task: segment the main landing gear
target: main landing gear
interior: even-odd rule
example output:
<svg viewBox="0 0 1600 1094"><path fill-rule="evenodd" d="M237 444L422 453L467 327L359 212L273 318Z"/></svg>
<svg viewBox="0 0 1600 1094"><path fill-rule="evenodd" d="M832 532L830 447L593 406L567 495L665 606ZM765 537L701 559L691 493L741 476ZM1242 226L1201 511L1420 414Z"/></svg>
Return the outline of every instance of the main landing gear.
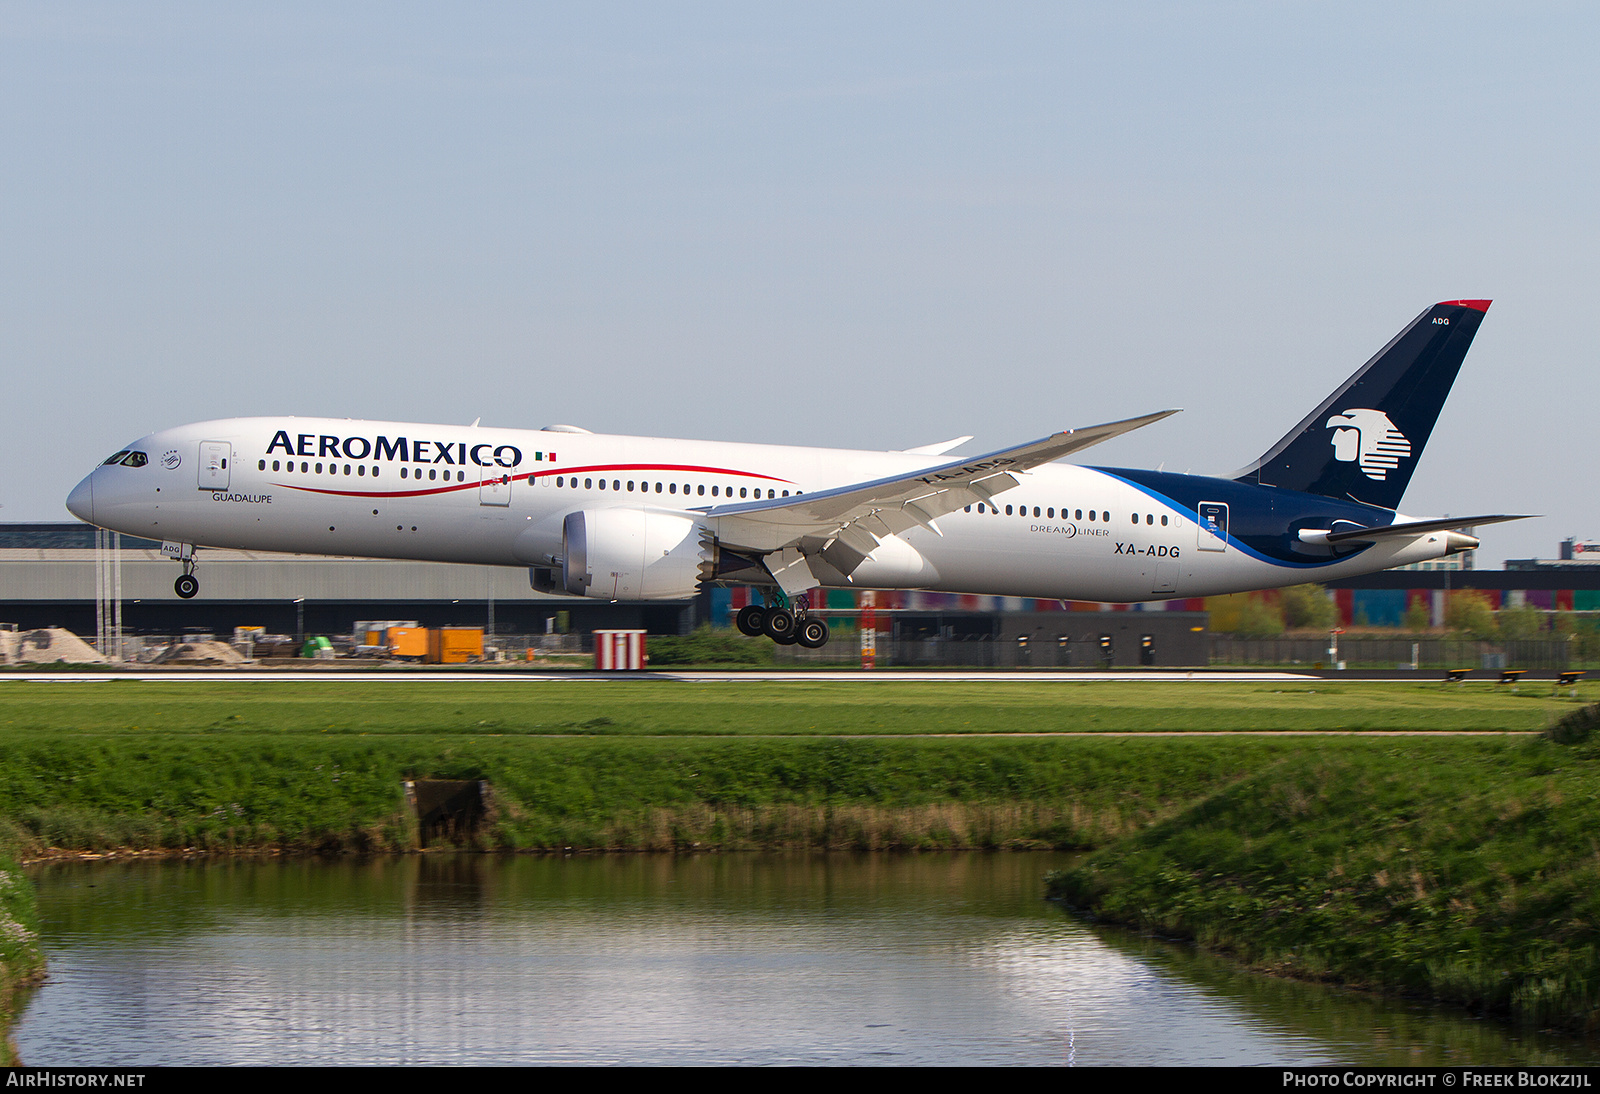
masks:
<svg viewBox="0 0 1600 1094"><path fill-rule="evenodd" d="M174 590L179 597L185 599L191 599L196 596L199 590L198 578L194 576L195 562L191 557L181 560L185 572L174 581Z"/></svg>
<svg viewBox="0 0 1600 1094"><path fill-rule="evenodd" d="M799 644L806 648L816 649L826 644L830 633L827 623L822 619L808 615L807 599L803 594L794 603L793 609L784 603L787 599L782 592L776 590L768 594L777 602L770 606L750 605L737 612L735 623L741 633L753 637L764 635L781 645Z"/></svg>

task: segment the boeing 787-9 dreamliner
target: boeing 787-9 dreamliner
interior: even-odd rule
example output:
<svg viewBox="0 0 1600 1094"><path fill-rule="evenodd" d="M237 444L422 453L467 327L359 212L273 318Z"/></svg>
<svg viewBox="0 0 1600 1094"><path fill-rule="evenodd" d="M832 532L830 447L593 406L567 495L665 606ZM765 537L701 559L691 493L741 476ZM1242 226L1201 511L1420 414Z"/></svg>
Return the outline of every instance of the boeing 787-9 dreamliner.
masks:
<svg viewBox="0 0 1600 1094"><path fill-rule="evenodd" d="M1399 513L1401 498L1490 301L1457 299L1428 308L1260 457L1233 474L1215 477L1057 462L1176 411L1074 429L967 459L944 456L970 437L905 451L865 451L605 435L562 424L535 430L283 417L221 419L150 433L111 455L72 491L66 507L85 522L159 541L181 567L174 591L185 599L197 595L196 546L528 567L532 589L560 595L618 600L690 598L709 584L745 584L761 588L765 604L746 607L736 620L744 632L820 647L829 629L806 595L817 588L906 589L1112 602L1189 598L1342 578L1445 556L1479 545L1460 529L1516 518L1504 514L1420 520Z"/></svg>

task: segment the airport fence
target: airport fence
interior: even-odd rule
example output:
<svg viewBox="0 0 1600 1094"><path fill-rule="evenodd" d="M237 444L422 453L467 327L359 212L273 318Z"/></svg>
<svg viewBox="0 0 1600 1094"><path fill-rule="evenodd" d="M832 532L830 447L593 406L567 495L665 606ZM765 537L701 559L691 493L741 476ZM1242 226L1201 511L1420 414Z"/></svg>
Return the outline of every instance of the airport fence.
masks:
<svg viewBox="0 0 1600 1094"><path fill-rule="evenodd" d="M1340 636L1336 657L1330 656L1328 636L1251 638L1225 634L1211 634L1208 666L1332 668L1338 662L1348 668L1437 670L1465 668L1494 671L1513 668L1542 671L1600 668L1600 644L1557 635L1525 639L1490 641L1467 638ZM1014 670L1096 669L1105 667L1083 643L1067 649L1047 642L1025 647L993 637L892 639L884 635L877 643L877 664L882 667L957 667ZM798 646L776 647L774 656L777 664L858 665L861 657L858 637L852 634L813 651Z"/></svg>
<svg viewBox="0 0 1600 1094"><path fill-rule="evenodd" d="M1328 636L1245 637L1229 634L1210 634L1208 666L1329 668L1337 664L1361 669L1600 670L1600 637L1592 635L1547 635L1526 639L1491 640L1438 636L1340 635L1336 656L1330 655ZM992 636L895 638L885 633L878 638L876 662L881 667L1019 670L1096 669L1104 667L1085 642L1069 648L1046 642L1024 646ZM189 646L200 659L223 645L246 657L294 657L299 649L292 637L280 636L263 644L241 645L222 635L191 634L123 636L119 651L104 651L129 665L167 662L181 646ZM586 632L565 634L498 634L485 637L487 661L525 661L532 649L534 658L592 656L594 637ZM852 631L835 637L815 651L797 645L772 647L776 665L858 666L861 660L859 635ZM335 638L335 652L342 658L354 652L350 638Z"/></svg>
<svg viewBox="0 0 1600 1094"><path fill-rule="evenodd" d="M1211 666L1281 666L1330 667L1339 662L1350 668L1423 669L1520 669L1553 671L1600 668L1600 657L1594 643L1577 636L1556 635L1498 641L1436 636L1339 636L1336 655L1330 651L1329 637L1243 637L1225 634L1211 634Z"/></svg>

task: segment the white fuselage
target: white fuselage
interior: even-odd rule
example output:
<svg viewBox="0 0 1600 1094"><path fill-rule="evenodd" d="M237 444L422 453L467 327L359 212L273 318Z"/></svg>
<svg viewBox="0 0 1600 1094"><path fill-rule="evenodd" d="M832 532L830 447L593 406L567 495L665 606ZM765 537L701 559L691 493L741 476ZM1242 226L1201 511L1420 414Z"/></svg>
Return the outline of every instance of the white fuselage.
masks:
<svg viewBox="0 0 1600 1094"><path fill-rule="evenodd" d="M715 506L835 488L935 466L948 456L335 419L257 418L206 422L154 433L128 447L146 454L144 466L102 465L74 491L68 508L91 523L121 532L175 543L256 550L519 566L549 565L561 555L563 518L577 510L635 509L689 518L711 535L716 533ZM1272 561L1198 525L1195 512L1094 468L1054 463L1018 475L1022 484L995 497L996 506L973 505L937 518L938 533L917 527L886 543L851 574L848 588L913 588L966 593L1116 602L1194 597L1341 577L1443 556L1448 540L1444 533L1393 539L1307 571Z"/></svg>

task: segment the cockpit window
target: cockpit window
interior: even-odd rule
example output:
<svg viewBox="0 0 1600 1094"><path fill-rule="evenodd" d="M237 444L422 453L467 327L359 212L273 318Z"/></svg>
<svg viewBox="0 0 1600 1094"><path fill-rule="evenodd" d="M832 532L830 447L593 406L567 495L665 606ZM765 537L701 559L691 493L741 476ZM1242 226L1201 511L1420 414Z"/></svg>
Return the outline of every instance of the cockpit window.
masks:
<svg viewBox="0 0 1600 1094"><path fill-rule="evenodd" d="M114 454L110 457L103 461L103 465L112 465L120 463L128 454L128 450L121 450Z"/></svg>
<svg viewBox="0 0 1600 1094"><path fill-rule="evenodd" d="M124 466L136 468L145 466L148 462L148 458L146 453L138 451L131 451L122 462Z"/></svg>

